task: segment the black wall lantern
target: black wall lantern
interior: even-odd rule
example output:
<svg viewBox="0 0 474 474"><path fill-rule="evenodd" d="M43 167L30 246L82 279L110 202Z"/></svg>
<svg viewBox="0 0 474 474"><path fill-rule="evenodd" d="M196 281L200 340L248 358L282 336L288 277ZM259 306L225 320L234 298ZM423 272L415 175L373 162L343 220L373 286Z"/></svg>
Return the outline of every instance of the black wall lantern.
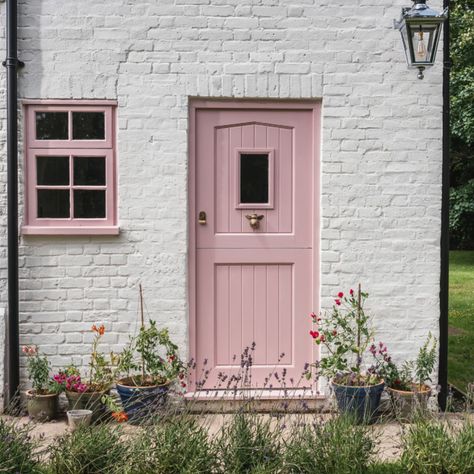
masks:
<svg viewBox="0 0 474 474"><path fill-rule="evenodd" d="M418 79L424 79L423 71L426 67L433 66L436 56L442 25L447 16L447 9L440 13L432 9L426 4L426 0L413 0L415 4L411 7L403 8L400 20L394 22L394 26L400 31L407 61L409 68L419 68Z"/></svg>

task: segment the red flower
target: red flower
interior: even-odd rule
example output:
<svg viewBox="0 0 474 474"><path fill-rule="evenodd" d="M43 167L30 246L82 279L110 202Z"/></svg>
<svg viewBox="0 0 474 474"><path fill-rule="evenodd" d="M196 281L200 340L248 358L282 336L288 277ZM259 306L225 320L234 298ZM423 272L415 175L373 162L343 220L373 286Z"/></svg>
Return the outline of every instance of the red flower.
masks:
<svg viewBox="0 0 474 474"><path fill-rule="evenodd" d="M337 335L337 331L335 330L333 330L332 335L335 336Z"/></svg>
<svg viewBox="0 0 474 474"><path fill-rule="evenodd" d="M181 387L184 388L186 387L186 383L185 382L181 382Z"/></svg>
<svg viewBox="0 0 474 474"><path fill-rule="evenodd" d="M341 303L340 299L335 299L336 306L337 304L338 306L342 304Z"/></svg>
<svg viewBox="0 0 474 474"><path fill-rule="evenodd" d="M325 342L325 337L323 333L320 338L321 343L322 342Z"/></svg>
<svg viewBox="0 0 474 474"><path fill-rule="evenodd" d="M319 336L319 332L317 331L310 331L309 334L311 335L313 339L317 339Z"/></svg>
<svg viewBox="0 0 474 474"><path fill-rule="evenodd" d="M344 294L343 292L339 292L338 295L339 298L343 298Z"/></svg>
<svg viewBox="0 0 474 474"><path fill-rule="evenodd" d="M112 416L117 422L121 423L124 422L128 420L128 417L126 413L122 411L123 412L114 412L113 411Z"/></svg>
<svg viewBox="0 0 474 474"><path fill-rule="evenodd" d="M352 289L350 289L350 295L353 296L354 294L354 290Z"/></svg>
<svg viewBox="0 0 474 474"><path fill-rule="evenodd" d="M317 319L317 316L313 311L310 315L310 316L313 320L313 321Z"/></svg>

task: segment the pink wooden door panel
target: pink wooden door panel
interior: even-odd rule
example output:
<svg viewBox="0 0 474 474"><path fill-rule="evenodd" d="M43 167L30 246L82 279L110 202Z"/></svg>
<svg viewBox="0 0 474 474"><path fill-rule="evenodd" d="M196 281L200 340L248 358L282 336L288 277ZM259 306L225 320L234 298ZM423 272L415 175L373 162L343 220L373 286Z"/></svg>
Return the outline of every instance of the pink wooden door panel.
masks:
<svg viewBox="0 0 474 474"><path fill-rule="evenodd" d="M311 385L301 378L305 363L313 361L313 346L309 337L310 323L309 313L313 306L313 289L320 283L314 280L314 258L313 254L315 197L314 185L314 112L311 108L291 110L233 108L203 109L195 111L195 178L194 216L206 211L207 221L205 225L192 222L195 234L195 322L191 336L194 341L194 355L197 365L197 380L206 384L200 388L223 388L218 374L236 375L241 371L240 363L243 350L254 345L251 387L263 387L271 371L285 369L288 379L301 386ZM266 156L268 183L268 199L260 203L241 202L241 159L253 160ZM250 227L246 214L264 215L257 230Z"/></svg>

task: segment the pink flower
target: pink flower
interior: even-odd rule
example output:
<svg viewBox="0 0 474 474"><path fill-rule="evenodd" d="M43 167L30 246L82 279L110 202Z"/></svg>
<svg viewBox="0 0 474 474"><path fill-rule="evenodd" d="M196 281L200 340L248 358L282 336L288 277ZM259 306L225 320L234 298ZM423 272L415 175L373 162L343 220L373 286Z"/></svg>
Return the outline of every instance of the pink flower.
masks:
<svg viewBox="0 0 474 474"><path fill-rule="evenodd" d="M344 294L343 292L339 292L338 295L339 298L343 298Z"/></svg>
<svg viewBox="0 0 474 474"><path fill-rule="evenodd" d="M319 336L319 332L317 331L310 331L309 333L313 339L317 339Z"/></svg>

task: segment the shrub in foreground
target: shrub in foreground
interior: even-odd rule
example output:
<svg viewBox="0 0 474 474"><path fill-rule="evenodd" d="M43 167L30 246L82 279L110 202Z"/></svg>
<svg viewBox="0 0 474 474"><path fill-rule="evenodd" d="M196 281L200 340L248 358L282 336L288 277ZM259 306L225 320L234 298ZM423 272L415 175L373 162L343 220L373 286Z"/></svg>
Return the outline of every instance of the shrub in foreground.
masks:
<svg viewBox="0 0 474 474"><path fill-rule="evenodd" d="M474 470L474 426L469 422L465 422L460 429L435 420L420 418L409 428L403 437L403 452L401 460L406 472L413 474L472 474Z"/></svg>
<svg viewBox="0 0 474 474"><path fill-rule="evenodd" d="M36 445L29 436L30 427L27 425L22 426L2 419L0 419L0 473L7 473L35 474L40 472L40 469L37 456L35 453Z"/></svg>
<svg viewBox="0 0 474 474"><path fill-rule="evenodd" d="M349 474L366 473L375 451L375 445L366 426L355 424L349 416L338 416L326 421L317 421L311 424L306 424L293 428L285 452L285 469L287 473L321 474Z"/></svg>
<svg viewBox="0 0 474 474"><path fill-rule="evenodd" d="M229 423L224 425L217 441L217 446L221 472L228 474L250 473L255 474L267 474L280 472L282 458L281 431L278 426L274 426L270 418L252 413L241 412L234 415Z"/></svg>
<svg viewBox="0 0 474 474"><path fill-rule="evenodd" d="M50 461L48 466L50 474L110 474L122 472L123 464L128 454L128 444L121 436L121 430L115 426L103 424L87 427L81 426L75 431L57 438L50 448Z"/></svg>
<svg viewBox="0 0 474 474"><path fill-rule="evenodd" d="M129 474L194 474L215 472L216 466L216 455L212 441L208 435L207 429L200 426L193 416L177 416L163 419L151 420L148 425L143 427L143 431L133 440L130 456L124 471Z"/></svg>

